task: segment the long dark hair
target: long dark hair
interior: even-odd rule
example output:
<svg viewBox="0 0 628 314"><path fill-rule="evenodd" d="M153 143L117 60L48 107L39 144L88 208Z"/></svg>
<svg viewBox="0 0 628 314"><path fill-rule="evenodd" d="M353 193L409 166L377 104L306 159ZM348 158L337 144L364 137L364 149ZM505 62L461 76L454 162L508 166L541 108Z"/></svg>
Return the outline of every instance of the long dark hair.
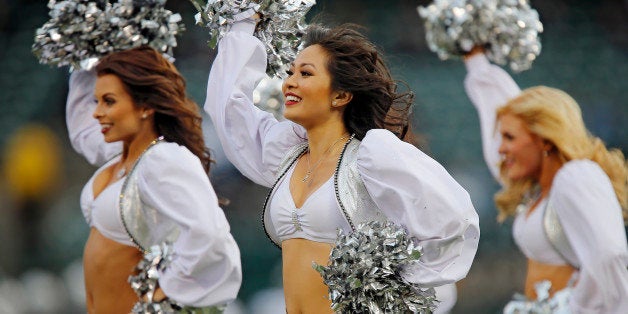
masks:
<svg viewBox="0 0 628 314"><path fill-rule="evenodd" d="M102 58L96 67L97 76L113 74L121 80L126 90L131 96L136 106L143 108L152 108L155 112L154 116L156 132L167 141L183 145L199 158L206 172L209 172L211 160L209 151L205 144L201 126L202 119L197 104L187 96L185 81L173 64L163 57L159 52L148 46L143 46L136 48L114 53Z"/></svg>
<svg viewBox="0 0 628 314"><path fill-rule="evenodd" d="M344 24L330 29L317 24L313 24L308 27L303 39L304 47L315 45L321 46L328 54L329 59L327 68L332 78L331 86L333 90L339 90L352 93L353 97L346 107L343 116L343 120L349 132L355 134L356 138L361 140L366 134L368 130L379 128L388 129L401 139L406 139L408 134L410 108L415 97L412 92L397 93L398 84L392 77L389 70L376 46L363 35L356 30L359 26L351 24Z"/></svg>

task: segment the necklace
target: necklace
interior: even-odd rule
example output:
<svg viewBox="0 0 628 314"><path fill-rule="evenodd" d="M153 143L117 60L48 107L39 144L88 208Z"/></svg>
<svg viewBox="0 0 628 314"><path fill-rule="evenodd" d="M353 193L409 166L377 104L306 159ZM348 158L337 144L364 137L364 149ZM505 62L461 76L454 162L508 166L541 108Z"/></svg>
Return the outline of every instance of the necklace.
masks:
<svg viewBox="0 0 628 314"><path fill-rule="evenodd" d="M127 171L125 166L123 164L123 167L118 171L116 175L116 179L120 179L125 175Z"/></svg>
<svg viewBox="0 0 628 314"><path fill-rule="evenodd" d="M531 208L542 196L540 184L535 184L525 192L520 203L516 208L516 214L520 214L524 212L529 212Z"/></svg>
<svg viewBox="0 0 628 314"><path fill-rule="evenodd" d="M530 206L539 200L541 196L541 186L537 183L536 183L524 193L522 202Z"/></svg>
<svg viewBox="0 0 628 314"><path fill-rule="evenodd" d="M348 134L346 134L341 137L332 143L323 153L319 159L314 165L313 168L310 164L310 152L308 147L306 158L308 167L308 169L305 175L301 180L303 182L307 182L311 178L313 173L318 167L326 156L337 143L342 140L347 138Z"/></svg>

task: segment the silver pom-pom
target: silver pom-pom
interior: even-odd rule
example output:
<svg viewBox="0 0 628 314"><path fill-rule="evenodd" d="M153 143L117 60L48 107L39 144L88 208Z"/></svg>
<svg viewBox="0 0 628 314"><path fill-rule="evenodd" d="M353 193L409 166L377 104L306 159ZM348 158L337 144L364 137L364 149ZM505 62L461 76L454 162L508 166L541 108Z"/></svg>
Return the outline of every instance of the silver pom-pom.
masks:
<svg viewBox="0 0 628 314"><path fill-rule="evenodd" d="M125 50L144 45L148 45L161 52L168 58L172 60L172 48L177 46L176 36L180 34L185 28L181 22L181 16L163 8L167 0L119 0L113 4L107 0L92 1L84 0L50 0L48 4L50 20L37 30L32 50L42 64L55 65L59 67L69 65L74 69L89 69L102 57L112 52Z"/></svg>
<svg viewBox="0 0 628 314"><path fill-rule="evenodd" d="M267 75L285 77L285 71L296 56L300 44L300 40L304 33L307 26L304 20L305 16L314 4L316 0L208 0L204 5L202 0L191 0L199 12L195 16L196 24L210 28L210 35L209 46L214 48L227 31L229 26L234 22L250 17L255 12L260 12L261 18L253 35L258 38L264 43L268 58Z"/></svg>
<svg viewBox="0 0 628 314"><path fill-rule="evenodd" d="M216 48L217 44L226 33L230 24L249 17L259 10L260 4L255 1L249 0L209 0L204 4L204 0L191 0L193 4L199 12L195 16L196 24L202 26L209 28L210 36L208 44L212 49Z"/></svg>
<svg viewBox="0 0 628 314"><path fill-rule="evenodd" d="M128 281L132 288L140 298L140 301L135 304L132 310L133 314L168 314L172 313L191 314L222 314L226 306L213 306L200 308L185 306L169 298L166 298L160 301L152 301L154 295L159 285L158 281L161 273L165 271L171 263L175 255L171 243L164 242L163 244L151 246L150 250L145 253L143 258L138 264L135 269L137 275L129 276Z"/></svg>
<svg viewBox="0 0 628 314"><path fill-rule="evenodd" d="M340 230L334 247L331 252L328 266L313 264L314 269L320 273L325 283L329 288L329 295L332 302L332 309L337 313L430 313L434 310L436 301L434 289L423 289L403 279L401 274L404 267L418 262L421 255L421 248L417 247L404 229L390 222L369 222L358 226L357 230L350 235L346 235Z"/></svg>
<svg viewBox="0 0 628 314"><path fill-rule="evenodd" d="M137 302L133 308L131 313L172 313L181 308L166 298L160 302L153 302L152 299L158 287L158 280L160 276L160 272L162 272L168 267L172 260L173 256L172 246L167 243L162 243L164 244L152 246L135 268L138 275L130 276L128 280L132 288L140 298L141 301ZM144 301L144 295L149 301Z"/></svg>
<svg viewBox="0 0 628 314"><path fill-rule="evenodd" d="M545 280L535 284L535 289L537 296L537 300L528 300L524 295L517 293L509 303L505 307L503 311L504 314L570 314L571 312L569 305L569 301L572 290L572 283L568 287L556 292L551 298L550 295L551 282Z"/></svg>
<svg viewBox="0 0 628 314"><path fill-rule="evenodd" d="M256 106L265 111L272 113L277 120L284 120L283 113L283 99L284 99L282 91L282 80L276 77L266 77L262 79L253 92L253 101Z"/></svg>
<svg viewBox="0 0 628 314"><path fill-rule="evenodd" d="M426 38L429 48L443 60L463 55L471 51L475 45L484 48L489 59L498 64L502 65L509 64L512 70L517 72L529 69L532 63L541 52L541 46L539 35L543 30L537 11L529 6L528 0L436 0L427 7L418 6L419 15L425 20Z"/></svg>

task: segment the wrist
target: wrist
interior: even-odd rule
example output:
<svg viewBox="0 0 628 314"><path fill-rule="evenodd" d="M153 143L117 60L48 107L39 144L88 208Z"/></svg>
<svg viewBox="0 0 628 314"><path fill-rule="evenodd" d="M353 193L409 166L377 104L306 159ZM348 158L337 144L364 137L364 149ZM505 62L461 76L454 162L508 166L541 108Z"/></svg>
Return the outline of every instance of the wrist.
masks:
<svg viewBox="0 0 628 314"><path fill-rule="evenodd" d="M167 299L167 297L161 288L157 288L153 297L153 300L156 302L160 302L166 299Z"/></svg>
<svg viewBox="0 0 628 314"><path fill-rule="evenodd" d="M166 299L167 299L167 297L161 288L157 288L154 292L155 293L147 293L142 296L142 300L147 303L154 303L152 302L158 303Z"/></svg>
<svg viewBox="0 0 628 314"><path fill-rule="evenodd" d="M235 32L243 32L249 34L253 34L255 30L256 24L256 20L252 17L250 17L245 19L234 22L231 26L230 31Z"/></svg>
<svg viewBox="0 0 628 314"><path fill-rule="evenodd" d="M468 53L463 56L463 58L465 61L471 58L476 55L485 53L484 52L484 48L483 48L480 46L474 46Z"/></svg>

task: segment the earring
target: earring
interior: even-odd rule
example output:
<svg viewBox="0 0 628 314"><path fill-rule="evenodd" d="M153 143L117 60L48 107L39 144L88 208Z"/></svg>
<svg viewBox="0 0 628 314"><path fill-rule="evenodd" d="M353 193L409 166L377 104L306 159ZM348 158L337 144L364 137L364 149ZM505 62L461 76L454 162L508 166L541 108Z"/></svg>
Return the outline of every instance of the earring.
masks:
<svg viewBox="0 0 628 314"><path fill-rule="evenodd" d="M146 119L147 117L147 113L143 113L142 118L142 119Z"/></svg>
<svg viewBox="0 0 628 314"><path fill-rule="evenodd" d="M547 150L543 150L543 155L544 157L548 157L549 155L549 151Z"/></svg>
<svg viewBox="0 0 628 314"><path fill-rule="evenodd" d="M337 107L337 102L336 101L332 101L332 107Z"/></svg>

